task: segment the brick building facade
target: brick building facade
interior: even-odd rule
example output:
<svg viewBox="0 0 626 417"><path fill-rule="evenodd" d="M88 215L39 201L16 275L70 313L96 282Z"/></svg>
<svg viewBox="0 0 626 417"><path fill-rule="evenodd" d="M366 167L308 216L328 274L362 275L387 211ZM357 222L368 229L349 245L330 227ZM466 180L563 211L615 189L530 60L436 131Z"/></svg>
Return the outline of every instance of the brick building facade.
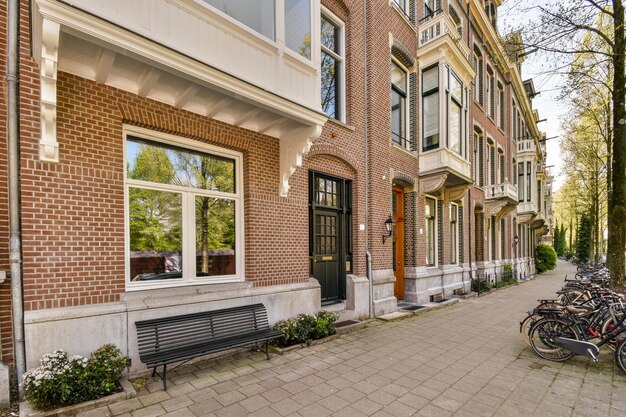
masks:
<svg viewBox="0 0 626 417"><path fill-rule="evenodd" d="M513 264L519 278L533 274L532 247L542 230L538 197L543 158L530 97L533 93L520 77L521 54L505 50L494 23L497 3L397 0L371 2L331 0L261 0L250 8L221 9L219 2L182 0L159 2L21 0L19 81L21 210L26 364L33 367L41 354L60 347L85 355L104 343L115 342L134 359L131 374L144 370L137 356L134 322L142 319L258 302L266 303L271 322L324 307L340 312L342 319L358 319L397 311L398 300L419 305L470 290L475 275L501 273L506 262ZM3 362L13 362L9 300L11 277L0 288L0 343ZM8 252L6 161L0 157L0 253ZM518 206L517 164L530 162L531 193L523 195L524 211ZM0 41L6 46L6 9L0 7ZM6 95L2 95L0 130L6 138ZM0 256L0 270L8 270L8 258ZM6 141L0 142L0 155L6 155Z"/></svg>

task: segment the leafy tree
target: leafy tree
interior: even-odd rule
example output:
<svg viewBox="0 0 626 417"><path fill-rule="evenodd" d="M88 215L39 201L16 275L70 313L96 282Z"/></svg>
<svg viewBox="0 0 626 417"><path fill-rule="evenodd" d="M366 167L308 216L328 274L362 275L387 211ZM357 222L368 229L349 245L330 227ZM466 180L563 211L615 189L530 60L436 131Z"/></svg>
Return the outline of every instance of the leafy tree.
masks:
<svg viewBox="0 0 626 417"><path fill-rule="evenodd" d="M538 273L542 273L546 271L554 269L556 267L557 255L554 249L551 245L539 243L536 248L535 258L536 266Z"/></svg>
<svg viewBox="0 0 626 417"><path fill-rule="evenodd" d="M626 235L626 63L626 40L624 23L625 19L623 0L569 0L539 4L535 9L540 11L541 19L528 25L529 40L523 45L529 50L540 50L551 54L556 59L546 59L545 63L550 63L554 72L566 67L570 77L571 91L583 101L592 87L610 96L609 105L603 110L608 136L606 159L608 163L606 175L607 190L608 256L608 265L611 275L611 286L622 286L624 282ZM598 203L591 211L592 217L599 219L600 208ZM600 251L598 245L600 231L596 225L596 253Z"/></svg>
<svg viewBox="0 0 626 417"><path fill-rule="evenodd" d="M592 247L592 220L590 215L584 214L581 219L579 230L577 236L578 236L576 248L577 248L576 255L580 262L586 262L589 260Z"/></svg>

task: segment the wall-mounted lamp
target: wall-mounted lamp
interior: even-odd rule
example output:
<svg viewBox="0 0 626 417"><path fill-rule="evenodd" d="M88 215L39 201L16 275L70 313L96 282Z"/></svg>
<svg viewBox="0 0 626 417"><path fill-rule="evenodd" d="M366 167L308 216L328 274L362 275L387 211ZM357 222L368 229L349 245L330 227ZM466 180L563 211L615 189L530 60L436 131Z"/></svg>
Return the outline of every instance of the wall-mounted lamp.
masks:
<svg viewBox="0 0 626 417"><path fill-rule="evenodd" d="M386 239L392 236L393 230L393 226L395 222L390 214L388 218L384 223L387 233L387 234L382 236L383 244L385 243Z"/></svg>
<svg viewBox="0 0 626 417"><path fill-rule="evenodd" d="M519 237L516 235L513 240L514 242L514 246L518 244L519 240Z"/></svg>

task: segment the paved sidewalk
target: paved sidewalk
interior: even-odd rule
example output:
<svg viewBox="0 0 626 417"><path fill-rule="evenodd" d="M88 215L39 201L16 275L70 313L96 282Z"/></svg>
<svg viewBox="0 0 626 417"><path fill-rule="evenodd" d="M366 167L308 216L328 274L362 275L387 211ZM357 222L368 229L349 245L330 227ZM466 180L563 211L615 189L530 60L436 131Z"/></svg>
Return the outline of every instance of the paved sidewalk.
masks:
<svg viewBox="0 0 626 417"><path fill-rule="evenodd" d="M400 321L388 323L375 322L370 327L315 346L265 360L263 354L243 354L183 367L173 372L168 391L163 393L161 382L152 382L137 398L84 413L81 417L95 417L110 414L126 417L152 417L277 416L320 417L331 416L456 416L574 416L587 417L626 416L626 378L613 363L613 355L607 352L601 354L598 365L585 358L574 358L563 364L541 360L519 337L519 321L538 299L553 296L566 273L573 274L575 270L570 264L560 262L557 269L523 285L507 288L488 295L460 302L450 307Z"/></svg>

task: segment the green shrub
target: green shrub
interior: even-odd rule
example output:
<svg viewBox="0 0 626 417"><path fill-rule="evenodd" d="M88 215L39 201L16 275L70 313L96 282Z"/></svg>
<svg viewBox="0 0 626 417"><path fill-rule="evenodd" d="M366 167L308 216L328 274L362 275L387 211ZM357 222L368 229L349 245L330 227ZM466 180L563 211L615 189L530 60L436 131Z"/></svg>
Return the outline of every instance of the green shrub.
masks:
<svg viewBox="0 0 626 417"><path fill-rule="evenodd" d="M26 398L38 409L48 409L62 406L66 406L94 399L107 395L119 390L119 381L125 368L129 363L128 358L122 355L120 349L108 343L92 353L89 359L76 355L69 357L67 353L60 349L48 354L43 355L39 367L30 370L23 375L23 386Z"/></svg>
<svg viewBox="0 0 626 417"><path fill-rule="evenodd" d="M477 278L473 280L472 281L472 291L480 293L489 291L492 287L490 280L487 278Z"/></svg>
<svg viewBox="0 0 626 417"><path fill-rule="evenodd" d="M335 313L325 311L321 311L315 315L301 314L294 318L280 321L273 325L272 329L282 333L282 337L273 343L280 347L285 347L304 343L308 344L313 340L320 339L335 334L336 330L335 323L338 317Z"/></svg>
<svg viewBox="0 0 626 417"><path fill-rule="evenodd" d="M555 250L551 245L543 244L538 244L536 248L535 257L535 262L538 273L542 273L546 271L554 269L556 267L557 255Z"/></svg>

